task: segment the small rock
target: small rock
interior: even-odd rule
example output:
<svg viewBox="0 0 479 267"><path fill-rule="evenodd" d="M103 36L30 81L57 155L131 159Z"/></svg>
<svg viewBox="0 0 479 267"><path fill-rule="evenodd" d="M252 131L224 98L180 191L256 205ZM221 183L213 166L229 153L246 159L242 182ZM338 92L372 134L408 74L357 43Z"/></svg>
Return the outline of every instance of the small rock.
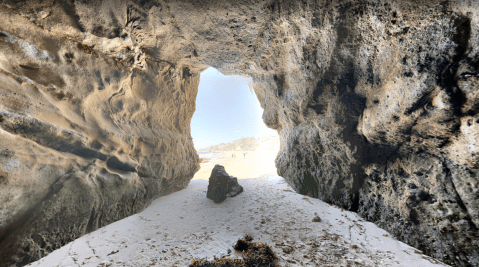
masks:
<svg viewBox="0 0 479 267"><path fill-rule="evenodd" d="M243 190L243 187L238 184L236 177L229 176L226 172L223 166L219 165L215 165L210 176L209 181L207 194L207 198L211 199L217 203L224 201L228 197L233 197L244 191Z"/></svg>
<svg viewBox="0 0 479 267"><path fill-rule="evenodd" d="M315 216L312 220L312 222L321 222L321 220L319 216Z"/></svg>

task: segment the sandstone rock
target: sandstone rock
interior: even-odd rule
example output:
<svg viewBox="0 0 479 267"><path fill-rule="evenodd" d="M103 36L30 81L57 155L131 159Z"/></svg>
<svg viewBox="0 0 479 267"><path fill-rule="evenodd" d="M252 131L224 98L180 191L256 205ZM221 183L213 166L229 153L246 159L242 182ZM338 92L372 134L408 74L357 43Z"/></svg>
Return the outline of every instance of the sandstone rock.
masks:
<svg viewBox="0 0 479 267"><path fill-rule="evenodd" d="M315 216L312 220L312 222L321 222L321 220L319 216Z"/></svg>
<svg viewBox="0 0 479 267"><path fill-rule="evenodd" d="M226 172L224 167L220 165L215 165L210 176L209 181L207 193L207 198L211 199L217 203L224 201L228 197L233 197L244 191L243 190L243 186L239 185L236 178L228 175Z"/></svg>
<svg viewBox="0 0 479 267"><path fill-rule="evenodd" d="M35 260L87 233L144 209L152 199L184 188L199 168L199 158L193 146L189 124L195 108L194 101L201 71L183 64L151 61L135 54L141 50L129 34L125 39L122 32L133 27L127 17L127 3L112 1L82 3L73 1L55 4L42 1L15 1L9 4L0 0L0 129L0 266L23 265Z"/></svg>
<svg viewBox="0 0 479 267"><path fill-rule="evenodd" d="M339 1L314 0L218 1L200 0L164 1L0 1L0 204L0 265L26 264L86 233L140 210L153 198L185 187L199 166L189 130L200 72L211 65L225 74L240 74L252 77L254 90L264 110L263 121L280 134L281 149L276 160L277 171L297 191L353 211L397 236L401 240L443 261L460 266L479 266L478 242L479 212L479 108L478 78L479 68L479 9L474 1L353 0Z"/></svg>

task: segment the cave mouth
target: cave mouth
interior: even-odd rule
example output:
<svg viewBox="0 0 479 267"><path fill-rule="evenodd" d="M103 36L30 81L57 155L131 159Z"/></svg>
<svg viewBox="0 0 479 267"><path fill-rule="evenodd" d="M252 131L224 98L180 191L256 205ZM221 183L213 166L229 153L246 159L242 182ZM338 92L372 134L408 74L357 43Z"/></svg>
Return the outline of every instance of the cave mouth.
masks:
<svg viewBox="0 0 479 267"><path fill-rule="evenodd" d="M191 121L191 133L195 148L199 153L202 163L208 162L207 166L201 163L201 169L193 179L208 179L211 172L208 167L212 168L216 163L224 166L227 172L231 175L240 178L252 178L276 171L274 160L279 150L279 139L277 131L267 127L262 120L263 110L252 88L252 78L236 75L225 75L216 69L211 67L201 73L196 100L196 109Z"/></svg>

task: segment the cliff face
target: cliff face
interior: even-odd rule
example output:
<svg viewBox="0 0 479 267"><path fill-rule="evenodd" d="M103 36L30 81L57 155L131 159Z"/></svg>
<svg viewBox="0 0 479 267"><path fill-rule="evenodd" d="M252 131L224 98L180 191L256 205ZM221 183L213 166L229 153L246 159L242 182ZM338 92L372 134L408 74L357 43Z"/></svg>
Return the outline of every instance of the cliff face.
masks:
<svg viewBox="0 0 479 267"><path fill-rule="evenodd" d="M267 137L246 137L227 143L223 143L216 145L214 145L203 148L198 149L198 152L215 152L238 151L248 151L275 150L279 150L279 136L269 136Z"/></svg>
<svg viewBox="0 0 479 267"><path fill-rule="evenodd" d="M173 63L153 58L146 58L131 36L126 31L131 25L131 14L126 3L102 3L94 1L89 4L24 1L20 3L0 5L0 95L0 196L1 202L0 225L0 266L15 262L21 265L37 259L84 234L141 210L154 198L184 188L199 168L199 160L190 135L190 121L195 109L195 101L200 71L177 62Z"/></svg>
<svg viewBox="0 0 479 267"><path fill-rule="evenodd" d="M478 154L479 110L478 71L479 11L474 1L429 1L418 4L413 1L247 1L70 1L2 1L0 8L0 94L0 152L0 196L2 200L0 223L0 261L25 264L92 230L140 210L153 198L185 187L199 166L189 133L200 72L210 65L227 74L242 74L253 78L255 91L264 109L263 121L280 134L281 149L276 161L278 172L299 192L354 211L392 233L399 239L449 263L464 266L479 265L478 245L479 207Z"/></svg>
<svg viewBox="0 0 479 267"><path fill-rule="evenodd" d="M429 3L415 5L402 0L394 3L376 1L369 3L361 2L309 5L306 13L298 11L288 15L286 4L275 6L276 23L272 23L268 45L256 60L255 68L271 71L272 75L256 76L256 89L265 108L263 119L267 125L280 131L281 150L276 160L278 171L297 191L357 212L362 216L394 234L397 238L451 264L462 266L478 266L479 189L477 165L478 103L477 8L465 2Z"/></svg>

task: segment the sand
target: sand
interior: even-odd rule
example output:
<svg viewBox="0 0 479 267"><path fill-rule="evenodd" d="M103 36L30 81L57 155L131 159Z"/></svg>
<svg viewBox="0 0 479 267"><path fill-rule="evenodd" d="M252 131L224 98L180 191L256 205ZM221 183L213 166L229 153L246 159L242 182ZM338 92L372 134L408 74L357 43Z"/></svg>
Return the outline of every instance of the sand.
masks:
<svg viewBox="0 0 479 267"><path fill-rule="evenodd" d="M265 242L271 246L279 258L279 263L284 266L446 266L415 249L393 238L391 234L362 219L354 213L342 210L318 200L295 193L285 181L273 172L254 179L242 179L238 182L244 187L244 192L233 198L227 198L224 202L216 204L206 196L208 181L200 179L192 180L186 189L157 199L144 211L116 222L84 236L68 244L29 266L187 266L192 259L220 257L227 254L236 240L246 234L251 235L255 241ZM241 172L243 165L232 166L233 162L239 162L239 158L233 159L218 157L227 167L227 171L236 176L243 177ZM311 222L315 216L319 216L322 222ZM242 257L239 253L233 251L230 257Z"/></svg>
<svg viewBox="0 0 479 267"><path fill-rule="evenodd" d="M228 151L224 152L200 154L200 158L206 159L200 164L201 168L194 176L193 180L203 179L204 180L208 180L212 170L215 164L219 164L224 166L227 173L232 176L236 177L239 179L246 179L261 176L272 173L276 173L276 169L274 161L278 152L277 150L260 150L258 151ZM231 156L236 153L236 158Z"/></svg>

